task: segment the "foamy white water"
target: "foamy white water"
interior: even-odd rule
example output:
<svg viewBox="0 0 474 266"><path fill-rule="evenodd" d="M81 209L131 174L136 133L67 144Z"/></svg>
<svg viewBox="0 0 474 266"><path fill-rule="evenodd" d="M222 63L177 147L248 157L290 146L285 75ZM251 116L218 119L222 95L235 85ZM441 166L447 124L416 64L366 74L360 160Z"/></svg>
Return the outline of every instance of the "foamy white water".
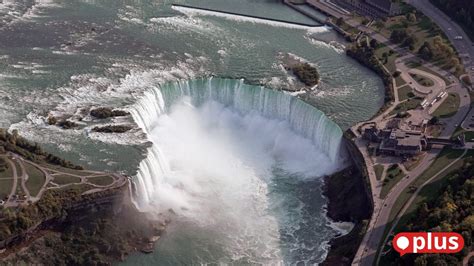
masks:
<svg viewBox="0 0 474 266"><path fill-rule="evenodd" d="M137 194L136 198L138 206L147 212L160 213L172 210L181 219L189 221L202 230L216 230L216 237L227 255L225 262L283 263L306 245L299 242L298 230L305 218L302 202L285 199L286 195L274 191L279 179L286 178L304 182L333 172L342 166L340 154L341 130L318 110L289 95L260 87L247 85L238 80L203 79L169 83L146 92L131 111L136 123L147 133L153 144L146 159L141 164L136 179ZM282 237L291 238L291 249L281 249ZM308 248L322 251L326 247L317 240L315 245ZM289 201L298 204L298 208L286 209ZM291 235L281 235L282 230ZM319 216L319 223L325 219Z"/></svg>
<svg viewBox="0 0 474 266"><path fill-rule="evenodd" d="M282 27L289 28L306 30L315 33L329 31L325 26L317 26L311 27L309 26L299 25L295 23L289 23L260 18L250 17L243 15L228 14L228 13L206 10L195 8L179 6L172 6L173 9L189 16L194 16L198 15L219 17L235 21L242 22L246 22L264 24L273 26L278 27Z"/></svg>

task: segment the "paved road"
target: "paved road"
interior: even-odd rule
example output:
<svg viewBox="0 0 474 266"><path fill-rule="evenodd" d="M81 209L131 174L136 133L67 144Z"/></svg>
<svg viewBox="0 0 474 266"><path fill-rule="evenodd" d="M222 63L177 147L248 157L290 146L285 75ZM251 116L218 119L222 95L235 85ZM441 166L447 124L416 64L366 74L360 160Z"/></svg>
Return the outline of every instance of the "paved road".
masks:
<svg viewBox="0 0 474 266"><path fill-rule="evenodd" d="M439 153L440 149L434 149L429 151L418 166L418 167L409 173L409 178L404 178L391 190L382 203L373 204L381 207L379 208L374 207L374 212L368 230L354 259L353 264L364 265L372 265L374 261L377 250L382 239L384 230L389 220L390 213L396 201L404 190L409 187L414 178L422 174L431 164ZM461 97L461 107L456 115L450 118L445 120L445 128L441 133L441 137L449 138L454 132L456 128L463 120L468 111L467 102L470 102L469 97ZM457 89L462 96L467 93L464 87L458 86ZM381 200L373 198L376 202ZM378 185L380 181L375 181ZM371 184L372 188L375 186ZM371 179L371 183L374 181Z"/></svg>
<svg viewBox="0 0 474 266"><path fill-rule="evenodd" d="M18 180L17 171L15 164L7 157L5 157L6 160L9 164L12 170L13 174L13 183L12 187L11 192L8 197L8 198L3 206L8 207L10 206L14 196L16 193L16 189Z"/></svg>
<svg viewBox="0 0 474 266"><path fill-rule="evenodd" d="M419 69L415 69L407 67L403 62L400 63L396 62L397 69L401 71L401 75L404 80L413 88L419 93L424 94L422 95L427 95L431 93L437 94L446 88L446 82L438 76L421 70ZM424 86L418 83L410 74L418 75L419 76L423 76L432 80L434 84L431 86Z"/></svg>
<svg viewBox="0 0 474 266"><path fill-rule="evenodd" d="M377 197L380 191L381 182L375 179L375 174L372 174L373 169L368 171L372 192L374 195L374 211L366 234L353 261L353 264L360 265L372 265L375 259L376 252L383 237L384 230L388 223L390 214L395 203L401 194L412 182L414 178L422 174L431 164L440 152L440 150L435 149L428 152L416 169L408 173L410 178L403 178L389 193L384 200ZM439 137L450 138L459 124L463 121L469 110L470 100L467 89L459 84L457 81L447 90L456 93L460 95L460 107L455 115L448 119L443 119L444 128ZM356 143L364 156L366 157L365 150L365 146L363 141L357 139ZM369 170L372 165L369 157L364 159ZM383 113L372 121L381 121L387 112ZM447 72L443 72L446 78L452 78L451 74ZM394 103L387 111L394 109ZM411 56L409 55L402 58Z"/></svg>
<svg viewBox="0 0 474 266"><path fill-rule="evenodd" d="M413 203L415 199L423 188L424 187L428 184L430 183L437 178L450 167L463 158L466 154L468 150L466 148L463 153L456 159L437 173L437 174L433 176L422 184L423 185L419 186L415 192L410 198L407 203L398 214L394 222L391 226L390 230L384 240L384 243L386 243L389 237L391 232L393 231L400 220L401 218ZM377 264L379 263L380 255L377 259Z"/></svg>
<svg viewBox="0 0 474 266"><path fill-rule="evenodd" d="M4 205L6 207L15 207L29 201L34 202L39 200L46 190L53 189L47 185L54 183L54 176L56 175L77 177L82 181L78 182L82 184L87 184L95 188L86 192L89 193L94 193L100 191L123 186L128 180L128 178L122 175L96 171L82 170L77 172L83 173L83 175L74 174L46 167L27 160L16 154L9 152L5 158L12 170L13 174L13 183L11 191ZM45 177L45 181L39 192L34 196L31 195L26 185L29 177L25 167L25 163L35 167L43 173ZM113 182L107 185L98 185L91 182L88 178L101 177L104 176L108 176L112 178ZM18 185L19 187L20 185L26 197L17 200L16 197ZM66 184L62 185L57 185L53 188L60 188L69 186L71 184ZM17 166L12 160L16 160L19 167L18 169ZM18 174L21 169L21 173L20 177Z"/></svg>
<svg viewBox="0 0 474 266"><path fill-rule="evenodd" d="M406 0L406 2L413 6L432 19L443 31L447 35L451 42L455 47L457 51L461 56L463 64L466 70L469 74L473 82L474 80L474 69L472 69L474 66L474 48L472 40L470 40L469 36L465 33L459 25L453 21L443 12L430 3L429 0ZM462 36L462 40L455 40L456 36Z"/></svg>
<svg viewBox="0 0 474 266"><path fill-rule="evenodd" d="M440 151L439 149L430 150L420 163L419 166L409 173L410 178L404 178L395 185L383 201L380 208L377 213L375 210L373 215L374 225L366 234L365 246L361 244L361 248L354 259L353 264L370 266L373 264L378 247L382 239L384 230L389 218L392 208L404 189L408 187L413 180L413 176L417 176L424 172L427 167L429 167Z"/></svg>

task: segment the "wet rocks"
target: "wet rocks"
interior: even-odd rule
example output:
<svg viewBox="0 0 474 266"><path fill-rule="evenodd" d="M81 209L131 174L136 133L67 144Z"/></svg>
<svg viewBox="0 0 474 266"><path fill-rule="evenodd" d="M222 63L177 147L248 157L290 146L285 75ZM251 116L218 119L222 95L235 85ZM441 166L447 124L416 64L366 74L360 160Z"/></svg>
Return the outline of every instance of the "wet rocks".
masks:
<svg viewBox="0 0 474 266"><path fill-rule="evenodd" d="M124 133L132 129L132 127L127 125L109 125L100 127L98 126L93 128L92 130L93 132L108 133Z"/></svg>
<svg viewBox="0 0 474 266"><path fill-rule="evenodd" d="M126 111L108 108L106 107L99 107L101 108L97 108L90 111L90 115L96 118L100 119L104 119L112 117L127 116L131 114Z"/></svg>

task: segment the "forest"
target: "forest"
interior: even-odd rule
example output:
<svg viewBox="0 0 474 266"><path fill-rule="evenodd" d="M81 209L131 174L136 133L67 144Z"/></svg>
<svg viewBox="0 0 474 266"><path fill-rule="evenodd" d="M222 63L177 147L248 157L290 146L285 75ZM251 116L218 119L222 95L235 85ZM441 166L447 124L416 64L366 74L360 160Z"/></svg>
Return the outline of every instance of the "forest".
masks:
<svg viewBox="0 0 474 266"><path fill-rule="evenodd" d="M433 191L434 196L420 204L415 213L404 226L400 232L457 232L463 236L465 243L464 249L460 252L455 254L409 254L401 257L392 250L386 255L387 261L391 261L393 265L461 265L463 260L472 249L474 225L474 204L471 203L474 196L474 157L466 157L462 167L454 170L437 181L440 186L438 191Z"/></svg>
<svg viewBox="0 0 474 266"><path fill-rule="evenodd" d="M433 4L443 11L451 18L460 24L464 29L471 39L474 39L474 1L466 0L430 0Z"/></svg>

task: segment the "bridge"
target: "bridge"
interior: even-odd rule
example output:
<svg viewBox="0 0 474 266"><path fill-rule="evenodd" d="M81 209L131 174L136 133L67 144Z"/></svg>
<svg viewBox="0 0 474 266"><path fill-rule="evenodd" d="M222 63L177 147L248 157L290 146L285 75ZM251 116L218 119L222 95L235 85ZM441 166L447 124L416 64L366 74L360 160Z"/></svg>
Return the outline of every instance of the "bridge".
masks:
<svg viewBox="0 0 474 266"><path fill-rule="evenodd" d="M460 136L458 139L452 140L453 139L441 138L432 138L428 137L427 140L428 146L436 145L449 146L464 146L464 138Z"/></svg>

